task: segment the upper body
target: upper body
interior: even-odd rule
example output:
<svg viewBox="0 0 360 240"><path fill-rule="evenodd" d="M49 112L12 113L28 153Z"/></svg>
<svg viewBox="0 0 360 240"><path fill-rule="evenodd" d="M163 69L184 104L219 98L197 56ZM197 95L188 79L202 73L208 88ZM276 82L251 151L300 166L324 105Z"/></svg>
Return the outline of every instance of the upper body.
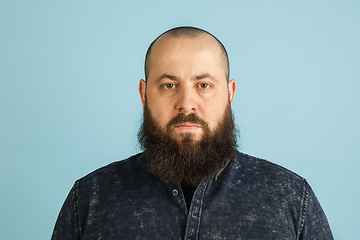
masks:
<svg viewBox="0 0 360 240"><path fill-rule="evenodd" d="M200 184L196 190L188 210L181 186L176 186L164 183L146 170L144 154L138 154L126 160L114 163L95 171L76 182L61 210L53 235L52 239L190 239L249 239L332 239L330 228L318 201L306 180L290 171L272 163L237 152L233 158L215 179Z"/></svg>
<svg viewBox="0 0 360 240"><path fill-rule="evenodd" d="M138 136L143 153L101 169L76 182L61 211L53 235L53 239L244 239L333 239L325 216L313 192L304 179L280 167L265 161L253 158L237 152L237 133L231 107L236 91L235 79L229 79L229 62L226 50L218 39L206 31L191 27L179 27L167 31L154 40L147 52L145 62L145 79L140 80L139 91L143 109L143 120Z"/></svg>

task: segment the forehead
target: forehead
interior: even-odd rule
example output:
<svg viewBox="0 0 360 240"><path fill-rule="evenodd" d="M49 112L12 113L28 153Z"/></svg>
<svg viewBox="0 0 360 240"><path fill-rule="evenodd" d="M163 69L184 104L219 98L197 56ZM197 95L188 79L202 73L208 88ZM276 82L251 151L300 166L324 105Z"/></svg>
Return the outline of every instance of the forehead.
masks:
<svg viewBox="0 0 360 240"><path fill-rule="evenodd" d="M193 51L201 51L206 50L214 52L221 54L221 49L219 43L211 35L207 34L200 34L196 36L178 36L174 37L168 34L165 34L158 39L153 45L150 57L153 58L160 56L158 55L174 52L179 52L188 50Z"/></svg>
<svg viewBox="0 0 360 240"><path fill-rule="evenodd" d="M200 34L195 37L180 36L176 37L169 36L165 34L165 35L160 37L154 44L151 51L148 62L150 71L155 69L162 68L175 67L179 65L184 65L193 63L198 65L200 64L224 68L224 55L222 52L220 44L211 35L205 34Z"/></svg>

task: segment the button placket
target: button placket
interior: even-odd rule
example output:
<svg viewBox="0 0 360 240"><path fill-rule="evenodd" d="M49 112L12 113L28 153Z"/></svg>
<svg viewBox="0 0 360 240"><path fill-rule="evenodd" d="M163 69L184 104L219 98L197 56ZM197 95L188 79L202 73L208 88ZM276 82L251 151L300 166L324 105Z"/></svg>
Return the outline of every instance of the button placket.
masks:
<svg viewBox="0 0 360 240"><path fill-rule="evenodd" d="M177 189L173 189L172 192L173 197L174 196L178 196L179 192Z"/></svg>
<svg viewBox="0 0 360 240"><path fill-rule="evenodd" d="M198 239L198 233L200 225L201 215L203 200L205 194L205 190L208 184L208 182L207 182L200 184L196 190L195 191L191 205L188 216L187 221L185 233L185 239L188 240Z"/></svg>

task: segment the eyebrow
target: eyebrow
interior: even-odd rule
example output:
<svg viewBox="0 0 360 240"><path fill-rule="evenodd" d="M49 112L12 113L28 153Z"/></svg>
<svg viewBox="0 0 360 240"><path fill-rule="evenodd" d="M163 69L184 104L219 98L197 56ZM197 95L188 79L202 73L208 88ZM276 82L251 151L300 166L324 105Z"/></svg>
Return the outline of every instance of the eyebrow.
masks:
<svg viewBox="0 0 360 240"><path fill-rule="evenodd" d="M207 73L200 75L195 77L196 80L200 80L206 78L213 79L211 80L217 81L217 79L211 75Z"/></svg>
<svg viewBox="0 0 360 240"><path fill-rule="evenodd" d="M174 81L178 80L179 79L175 76L167 74L163 74L155 81L157 82L161 81L161 80L166 78ZM206 73L195 77L194 80L200 80L205 78L209 78L215 81L219 81L216 78L211 75L207 73Z"/></svg>
<svg viewBox="0 0 360 240"><path fill-rule="evenodd" d="M172 75L167 74L163 74L155 81L157 82L161 81L161 80L166 78L172 80L178 80L178 78Z"/></svg>

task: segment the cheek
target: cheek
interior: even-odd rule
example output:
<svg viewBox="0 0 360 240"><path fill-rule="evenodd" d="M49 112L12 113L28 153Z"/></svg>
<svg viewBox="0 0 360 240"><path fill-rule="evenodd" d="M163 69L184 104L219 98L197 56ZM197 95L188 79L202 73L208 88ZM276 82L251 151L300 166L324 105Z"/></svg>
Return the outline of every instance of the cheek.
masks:
<svg viewBox="0 0 360 240"><path fill-rule="evenodd" d="M154 102L148 101L148 106L152 115L153 119L162 127L166 126L167 123L171 120L172 116L172 111L170 105L164 102L158 101Z"/></svg>
<svg viewBox="0 0 360 240"><path fill-rule="evenodd" d="M206 104L208 105L203 107L204 119L207 123L208 124L211 131L215 129L222 120L225 112L228 105L228 101L224 101L218 100L220 101L215 101L210 104Z"/></svg>

